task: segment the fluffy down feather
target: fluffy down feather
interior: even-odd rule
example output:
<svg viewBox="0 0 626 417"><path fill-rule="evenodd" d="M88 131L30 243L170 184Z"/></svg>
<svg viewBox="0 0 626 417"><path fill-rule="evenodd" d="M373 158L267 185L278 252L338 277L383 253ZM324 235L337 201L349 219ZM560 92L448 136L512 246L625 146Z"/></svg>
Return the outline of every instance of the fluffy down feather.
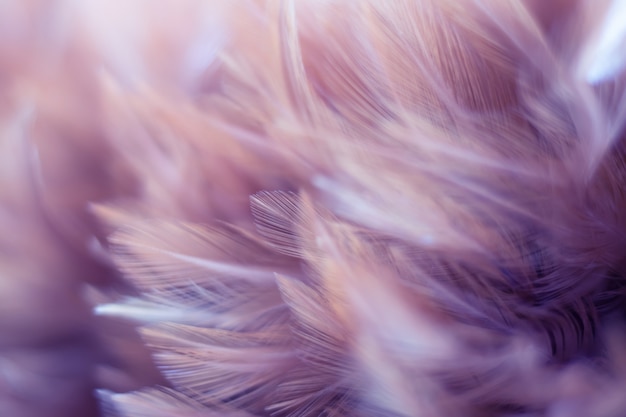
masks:
<svg viewBox="0 0 626 417"><path fill-rule="evenodd" d="M11 0L0 3L0 83L6 93L0 103L1 131L0 244L0 414L15 417L96 415L95 400L105 415L114 417L173 416L434 416L487 417L491 416L604 417L622 415L626 409L626 344L623 337L626 289L626 136L626 32L624 0L396 0L70 1Z"/></svg>

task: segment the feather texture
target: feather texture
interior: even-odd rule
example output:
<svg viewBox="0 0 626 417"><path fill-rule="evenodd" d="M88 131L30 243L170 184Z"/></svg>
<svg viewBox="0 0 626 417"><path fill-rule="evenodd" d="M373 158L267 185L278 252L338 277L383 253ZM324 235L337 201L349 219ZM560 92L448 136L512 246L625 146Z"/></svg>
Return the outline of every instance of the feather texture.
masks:
<svg viewBox="0 0 626 417"><path fill-rule="evenodd" d="M113 417L236 416L306 417L311 416L601 417L623 413L626 372L619 323L625 319L626 236L625 147L626 94L624 0L557 0L339 0L127 1L9 0L0 3L0 83L7 96L0 100L0 319L0 415L19 417L94 415L94 389L105 415Z"/></svg>
<svg viewBox="0 0 626 417"><path fill-rule="evenodd" d="M578 76L580 57L603 49L590 43L568 48L546 28L546 19L567 34L586 8L543 9L532 2L478 0L461 4L449 1L325 2L279 0L232 6L251 29L242 31L217 55L222 62L221 89L205 96L229 140L280 165L291 182L278 192L263 185L251 198L251 217L243 216L229 228L200 230L194 225L123 221L111 239L116 265L142 290L142 302L161 306L143 332L167 378L177 390L211 409L223 403L256 415L291 416L324 415L509 415L538 411L559 415L558 403L568 396L564 380L581 381L578 376L561 379L558 369L585 355L598 355L604 316L622 295L605 291L622 272L624 225L618 212L625 202L616 182L621 175L621 102L624 92L617 67L608 62L603 76ZM611 87L597 87L596 80L614 76ZM537 389L526 387L538 378Z"/></svg>

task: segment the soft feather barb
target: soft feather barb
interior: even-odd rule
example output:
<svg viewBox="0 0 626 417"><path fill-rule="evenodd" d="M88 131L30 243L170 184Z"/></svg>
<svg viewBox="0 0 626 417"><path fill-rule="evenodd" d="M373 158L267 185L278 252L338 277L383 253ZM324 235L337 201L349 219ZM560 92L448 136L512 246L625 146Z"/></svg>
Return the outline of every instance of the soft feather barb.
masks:
<svg viewBox="0 0 626 417"><path fill-rule="evenodd" d="M561 416L574 391L588 400L589 414L602 416L596 390L584 382L589 375L605 380L600 369L573 365L578 358L602 356L604 322L621 309L626 225L620 214L626 203L619 184L625 173L623 157L624 74L603 53L622 41L606 39L605 32L621 34L603 11L586 21L582 13L591 6L582 0L577 7L507 0L351 2L274 0L234 4L250 30L231 24L240 31L216 55L221 69L212 75L222 87L206 94L201 105L216 112L212 123L220 129L219 143L238 143L232 160L251 161L259 154L283 168L285 181L276 188L276 172L259 163L258 193L251 195L250 213L232 221L235 226L200 229L192 223L117 221L120 228L110 239L115 264L142 292L141 302L182 313L154 319L142 331L166 377L175 389L212 410L223 405L258 415L420 416L425 415L494 416L533 414ZM575 23L584 21L594 35L577 47L564 45L563 36L578 36ZM212 143L189 139L193 146L210 148Z"/></svg>
<svg viewBox="0 0 626 417"><path fill-rule="evenodd" d="M0 186L0 312L0 415L39 417L35 411L18 413L29 387L57 372L42 360L39 379L19 370L29 356L18 349L79 343L80 369L68 369L67 395L99 388L136 392L100 394L107 413L116 416L314 416L603 417L624 411L624 346L610 329L625 316L626 244L625 141L626 99L624 0L249 0L69 1L8 0L0 3L0 85L7 94L0 102ZM92 286L88 295L98 301L92 316L82 296L85 281ZM61 400L54 416L84 415ZM132 337L120 319L130 319L145 346ZM37 410L46 409L56 395L41 395ZM146 345L161 375L151 374Z"/></svg>

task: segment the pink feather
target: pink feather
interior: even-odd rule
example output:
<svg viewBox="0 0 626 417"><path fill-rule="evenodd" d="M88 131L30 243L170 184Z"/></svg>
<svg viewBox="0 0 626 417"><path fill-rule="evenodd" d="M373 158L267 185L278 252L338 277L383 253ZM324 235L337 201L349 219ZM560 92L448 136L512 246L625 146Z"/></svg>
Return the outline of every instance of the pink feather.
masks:
<svg viewBox="0 0 626 417"><path fill-rule="evenodd" d="M625 411L626 372L624 342L626 251L625 133L626 107L626 32L624 0L362 0L131 0L120 2L101 0L8 0L0 3L0 224L0 417L338 416L608 417Z"/></svg>

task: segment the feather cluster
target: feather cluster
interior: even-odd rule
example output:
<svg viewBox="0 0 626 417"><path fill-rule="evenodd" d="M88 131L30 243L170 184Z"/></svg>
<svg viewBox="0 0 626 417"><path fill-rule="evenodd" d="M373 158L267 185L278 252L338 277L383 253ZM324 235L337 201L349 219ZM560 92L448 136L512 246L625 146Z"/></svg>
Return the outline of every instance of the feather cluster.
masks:
<svg viewBox="0 0 626 417"><path fill-rule="evenodd" d="M13 239L0 242L7 255L0 280L2 301L19 289L22 302L38 296L58 307L0 304L13 318L0 326L47 328L56 335L82 335L85 363L64 379L97 392L105 416L122 417L494 416L610 417L626 412L626 342L621 325L626 313L626 0L242 0L10 1L0 3L0 82L8 92L2 111L3 180L1 222ZM11 358L1 338L0 391L12 399ZM2 415L36 417L45 415L26 411L0 403ZM67 373L67 356L49 362ZM59 416L87 414L67 405ZM13 347L35 344L27 339L11 341ZM140 339L119 318L135 325ZM96 303L93 316L83 310Z"/></svg>

